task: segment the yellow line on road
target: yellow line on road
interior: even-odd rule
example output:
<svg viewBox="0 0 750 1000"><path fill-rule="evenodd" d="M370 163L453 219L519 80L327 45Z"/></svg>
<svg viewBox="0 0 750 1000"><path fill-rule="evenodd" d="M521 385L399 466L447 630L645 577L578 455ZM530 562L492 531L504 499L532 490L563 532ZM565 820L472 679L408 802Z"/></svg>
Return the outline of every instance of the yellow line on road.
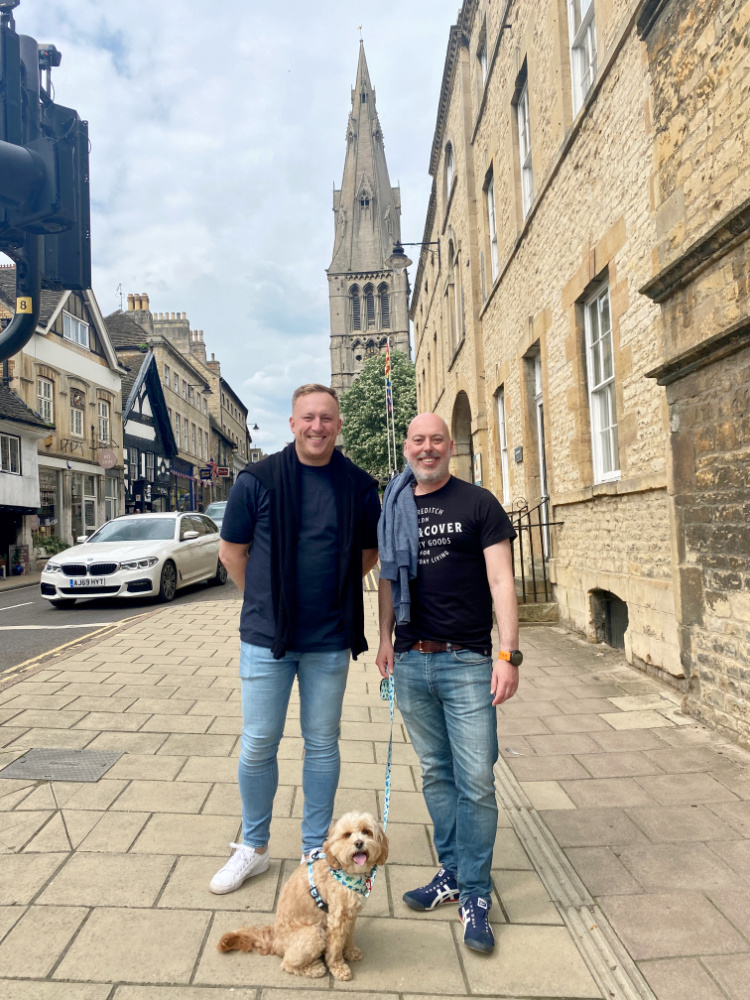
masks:
<svg viewBox="0 0 750 1000"><path fill-rule="evenodd" d="M77 645L93 637L113 630L138 619L151 612L145 612L140 614L116 621L92 632L46 651L28 660L23 662L0 674L0 684L4 683L9 678L32 669L44 659L58 654L69 647Z"/></svg>

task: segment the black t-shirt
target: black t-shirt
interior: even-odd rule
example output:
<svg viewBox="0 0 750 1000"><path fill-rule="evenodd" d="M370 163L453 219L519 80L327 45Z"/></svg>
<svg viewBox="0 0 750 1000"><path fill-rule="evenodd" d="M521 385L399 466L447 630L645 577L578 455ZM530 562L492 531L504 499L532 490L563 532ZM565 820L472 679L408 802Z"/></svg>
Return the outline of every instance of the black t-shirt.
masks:
<svg viewBox="0 0 750 1000"><path fill-rule="evenodd" d="M297 652L346 649L347 643L339 600L339 553L336 503L329 466L301 466L300 530L297 554L296 605L297 611L288 649ZM240 635L243 642L268 648L273 647L275 623L271 585L271 518L268 492L252 474L240 474L230 493L222 524L221 537L226 541L240 544L251 543L245 581L245 589L240 622ZM363 548L377 548L377 523L381 512L377 487L367 493L361 512Z"/></svg>
<svg viewBox="0 0 750 1000"><path fill-rule="evenodd" d="M395 652L404 652L420 639L452 642L489 655L492 647L492 602L483 550L499 542L517 537L512 525L499 501L487 490L451 476L447 484L437 491L424 495L415 495L420 533L417 577L410 583L411 603L410 623L396 626Z"/></svg>

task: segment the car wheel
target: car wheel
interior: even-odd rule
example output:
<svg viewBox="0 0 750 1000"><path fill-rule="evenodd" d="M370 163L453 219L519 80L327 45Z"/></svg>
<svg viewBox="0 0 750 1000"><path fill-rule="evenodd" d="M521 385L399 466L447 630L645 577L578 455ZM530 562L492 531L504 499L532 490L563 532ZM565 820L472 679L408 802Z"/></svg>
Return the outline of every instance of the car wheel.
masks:
<svg viewBox="0 0 750 1000"><path fill-rule="evenodd" d="M72 598L68 599L54 599L49 601L50 605L54 608L58 609L69 608L73 606L76 602L76 598Z"/></svg>
<svg viewBox="0 0 750 1000"><path fill-rule="evenodd" d="M222 585L226 584L228 576L227 569L219 559L217 562L217 570L212 582L216 585Z"/></svg>
<svg viewBox="0 0 750 1000"><path fill-rule="evenodd" d="M175 565L172 561L167 561L164 565L161 573L159 593L159 600L163 602L170 602L175 598L177 587L177 573Z"/></svg>

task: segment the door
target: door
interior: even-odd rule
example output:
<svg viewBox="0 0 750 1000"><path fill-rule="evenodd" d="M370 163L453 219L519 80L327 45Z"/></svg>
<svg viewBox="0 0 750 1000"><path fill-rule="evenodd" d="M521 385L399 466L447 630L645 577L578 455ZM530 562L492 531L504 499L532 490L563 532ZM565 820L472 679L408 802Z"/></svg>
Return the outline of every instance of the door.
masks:
<svg viewBox="0 0 750 1000"><path fill-rule="evenodd" d="M180 585L193 582L201 578L202 561L201 543L204 536L203 526L199 519L189 515L183 515L180 520L179 543L175 553ZM186 539L185 534L196 531L198 537Z"/></svg>
<svg viewBox="0 0 750 1000"><path fill-rule="evenodd" d="M537 428L538 456L540 484L540 493L542 498L548 497L548 491L544 425L544 410L541 356L537 354L534 361L535 373L535 389L534 400ZM545 560L549 558L550 543L549 536L549 505L546 501L540 505L539 510L540 521L544 524L542 535L544 555Z"/></svg>

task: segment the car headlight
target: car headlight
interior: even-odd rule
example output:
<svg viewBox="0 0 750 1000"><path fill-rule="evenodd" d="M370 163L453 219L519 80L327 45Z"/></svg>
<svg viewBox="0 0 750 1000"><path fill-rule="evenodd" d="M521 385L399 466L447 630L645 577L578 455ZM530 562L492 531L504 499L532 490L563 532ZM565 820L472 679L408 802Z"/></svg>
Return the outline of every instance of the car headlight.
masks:
<svg viewBox="0 0 750 1000"><path fill-rule="evenodd" d="M129 570L146 569L156 565L159 561L158 557L148 557L150 558L121 562L120 567L121 570Z"/></svg>
<svg viewBox="0 0 750 1000"><path fill-rule="evenodd" d="M55 573L58 572L62 572L62 567L60 564L48 561L44 569L45 572Z"/></svg>

